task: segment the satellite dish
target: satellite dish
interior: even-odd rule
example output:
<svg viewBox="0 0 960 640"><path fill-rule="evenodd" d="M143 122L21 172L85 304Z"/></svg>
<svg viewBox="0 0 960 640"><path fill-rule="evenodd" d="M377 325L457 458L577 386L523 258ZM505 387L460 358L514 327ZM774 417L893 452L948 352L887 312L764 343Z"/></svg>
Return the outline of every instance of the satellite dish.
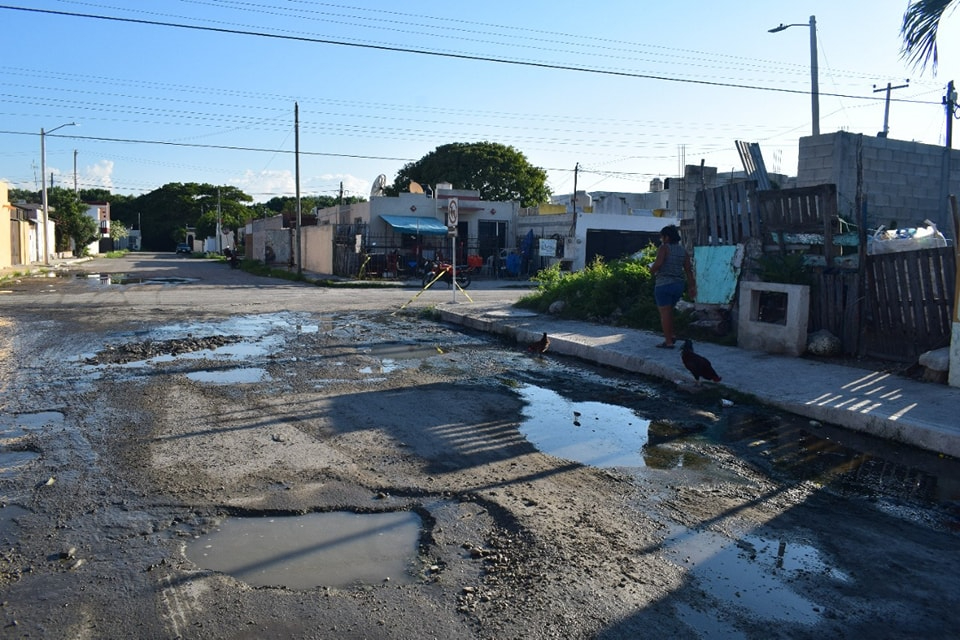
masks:
<svg viewBox="0 0 960 640"><path fill-rule="evenodd" d="M385 195L386 180L388 180L384 174L380 174L375 180L371 189L371 198L376 197L381 197Z"/></svg>
<svg viewBox="0 0 960 640"><path fill-rule="evenodd" d="M416 194L423 194L424 190L420 184L414 181L411 181L409 187L409 192Z"/></svg>

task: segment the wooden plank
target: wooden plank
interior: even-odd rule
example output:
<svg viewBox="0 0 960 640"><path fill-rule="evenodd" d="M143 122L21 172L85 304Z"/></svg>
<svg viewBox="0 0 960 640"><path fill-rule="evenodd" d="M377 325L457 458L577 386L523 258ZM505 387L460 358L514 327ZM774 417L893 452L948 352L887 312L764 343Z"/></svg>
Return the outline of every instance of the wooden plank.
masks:
<svg viewBox="0 0 960 640"><path fill-rule="evenodd" d="M731 245L736 243L736 234L734 230L735 220L738 215L736 193L735 189L727 188L724 192L726 208L726 216L724 217L723 234L727 245Z"/></svg>

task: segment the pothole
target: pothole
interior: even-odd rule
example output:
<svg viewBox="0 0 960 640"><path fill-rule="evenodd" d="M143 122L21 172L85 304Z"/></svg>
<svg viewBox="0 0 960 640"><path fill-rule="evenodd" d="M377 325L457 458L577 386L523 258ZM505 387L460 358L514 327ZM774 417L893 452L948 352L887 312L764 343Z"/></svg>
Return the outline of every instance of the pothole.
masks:
<svg viewBox="0 0 960 640"><path fill-rule="evenodd" d="M76 277L101 285L121 285L144 284L169 285L170 284L185 284L200 281L195 278L169 277L151 277L131 276L124 274L96 273L98 274L77 274Z"/></svg>
<svg viewBox="0 0 960 640"><path fill-rule="evenodd" d="M556 457L596 467L645 467L643 450L648 441L648 429L650 421L637 415L633 410L620 406L598 402L577 402L569 400L554 391L530 385L524 385L517 389L526 402L519 431L540 451Z"/></svg>
<svg viewBox="0 0 960 640"><path fill-rule="evenodd" d="M32 451L6 451L0 453L0 478L10 478L16 476L34 460L40 457L40 454Z"/></svg>
<svg viewBox="0 0 960 640"><path fill-rule="evenodd" d="M748 610L753 616L772 621L792 622L809 625L819 621L828 603L817 603L803 596L789 586L807 579L846 583L850 582L850 577L832 566L817 549L807 543L749 533L736 540L712 532L683 529L666 540L664 545L676 558L676 562L688 570L701 590L723 603L721 608L734 607Z"/></svg>
<svg viewBox="0 0 960 640"><path fill-rule="evenodd" d="M204 383L221 385L238 384L251 384L270 381L273 379L265 369L256 367L250 367L248 368L235 368L220 370L206 370L187 373L186 377L191 380Z"/></svg>
<svg viewBox="0 0 960 640"><path fill-rule="evenodd" d="M295 589L309 589L324 586L342 588L374 584L407 584L416 582L417 547L423 522L418 514L408 511L361 514L349 512L314 513L300 516L230 517L221 522L214 531L197 538L187 544L186 555L194 563L207 569L224 573L253 586L274 586Z"/></svg>
<svg viewBox="0 0 960 640"><path fill-rule="evenodd" d="M359 373L368 374L381 374L390 373L408 367L416 367L420 365L421 361L445 354L444 348L434 345L427 345L416 343L408 343L393 342L373 345L357 350L363 355L379 359L379 367L368 366L361 369Z"/></svg>

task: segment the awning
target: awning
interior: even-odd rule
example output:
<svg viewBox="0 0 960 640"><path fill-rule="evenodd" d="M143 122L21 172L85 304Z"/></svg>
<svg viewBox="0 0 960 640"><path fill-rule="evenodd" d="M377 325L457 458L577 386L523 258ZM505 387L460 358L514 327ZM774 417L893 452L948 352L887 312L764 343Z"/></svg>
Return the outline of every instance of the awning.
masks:
<svg viewBox="0 0 960 640"><path fill-rule="evenodd" d="M440 221L434 218L410 216L380 215L380 217L392 227L396 232L418 235L447 235L448 231L447 227Z"/></svg>

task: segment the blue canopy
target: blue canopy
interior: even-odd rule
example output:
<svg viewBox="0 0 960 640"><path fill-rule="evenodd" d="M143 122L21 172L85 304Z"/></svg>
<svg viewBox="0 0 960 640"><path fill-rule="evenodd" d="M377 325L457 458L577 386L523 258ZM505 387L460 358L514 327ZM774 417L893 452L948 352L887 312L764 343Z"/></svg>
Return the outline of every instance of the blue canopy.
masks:
<svg viewBox="0 0 960 640"><path fill-rule="evenodd" d="M396 232L418 235L447 235L448 231L447 227L440 221L434 218L410 216L380 215L380 217L392 227Z"/></svg>

